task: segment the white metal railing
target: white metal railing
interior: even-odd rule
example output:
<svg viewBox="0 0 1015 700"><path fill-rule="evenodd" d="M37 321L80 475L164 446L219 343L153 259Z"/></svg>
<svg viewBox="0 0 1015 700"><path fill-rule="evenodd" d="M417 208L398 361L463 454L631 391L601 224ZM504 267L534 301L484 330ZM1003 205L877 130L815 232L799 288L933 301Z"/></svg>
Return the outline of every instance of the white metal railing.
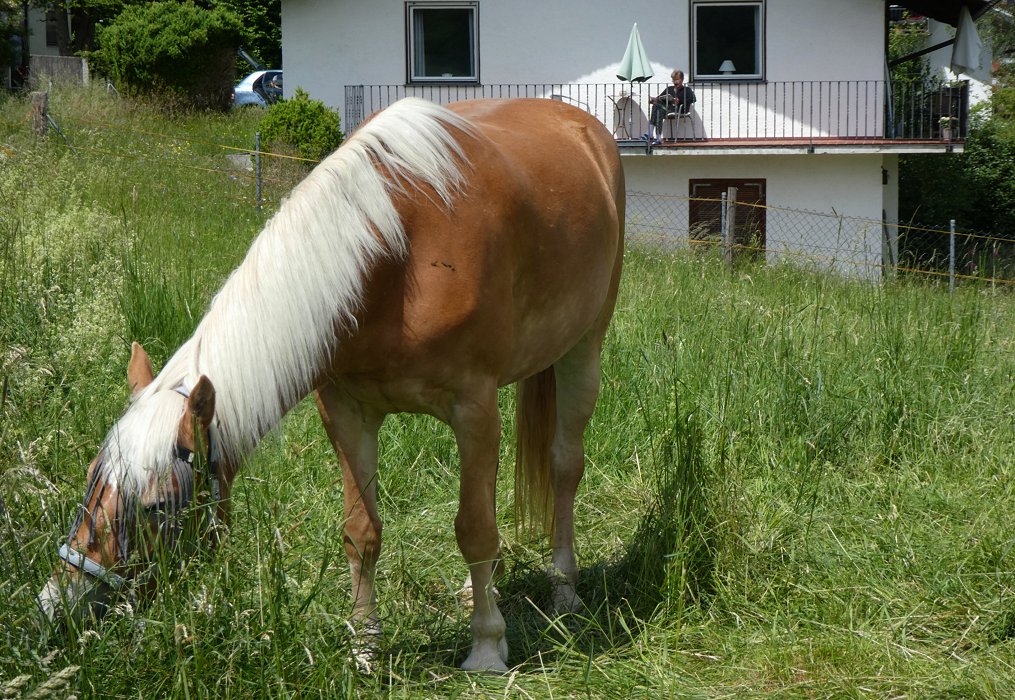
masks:
<svg viewBox="0 0 1015 700"><path fill-rule="evenodd" d="M671 137L681 140L818 140L822 139L869 140L940 140L946 127L955 140L965 136L968 119L968 89L967 85L903 84L892 86L884 81L844 81L702 82L691 84L697 99L687 119L673 120ZM556 99L581 107L601 120L618 138L637 138L647 130L651 97L662 92L667 83L628 84L521 83L474 85L358 85L345 87L344 127L351 132L369 114L409 95L444 104L466 99L528 97Z"/></svg>

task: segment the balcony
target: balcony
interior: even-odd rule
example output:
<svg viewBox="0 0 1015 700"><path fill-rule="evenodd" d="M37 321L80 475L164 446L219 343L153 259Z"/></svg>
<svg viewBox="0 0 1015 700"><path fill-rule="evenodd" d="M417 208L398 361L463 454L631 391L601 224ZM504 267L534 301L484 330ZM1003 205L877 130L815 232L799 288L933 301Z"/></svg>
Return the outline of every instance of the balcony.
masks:
<svg viewBox="0 0 1015 700"><path fill-rule="evenodd" d="M691 85L698 97L689 117L667 120L663 148L648 149L635 141L647 130L649 98L662 92L667 83L623 84L558 84L418 85L362 85L345 87L345 130L352 131L367 115L405 97L413 96L444 104L466 99L523 97L555 99L577 106L596 116L614 135L622 146L646 152L696 147L701 149L744 148L805 148L894 147L938 145L943 151L963 142L968 128L968 85L913 84L866 81L697 82Z"/></svg>

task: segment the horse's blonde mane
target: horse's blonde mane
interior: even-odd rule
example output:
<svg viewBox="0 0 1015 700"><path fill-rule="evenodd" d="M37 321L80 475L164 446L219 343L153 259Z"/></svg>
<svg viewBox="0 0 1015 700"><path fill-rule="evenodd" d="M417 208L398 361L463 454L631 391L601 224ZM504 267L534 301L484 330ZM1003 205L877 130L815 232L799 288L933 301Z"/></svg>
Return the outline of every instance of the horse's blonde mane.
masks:
<svg viewBox="0 0 1015 700"><path fill-rule="evenodd" d="M393 192L428 185L446 205L462 185L465 158L454 132L473 133L468 123L445 108L418 99L405 99L378 113L321 163L295 189L252 244L244 260L225 282L193 336L176 352L153 382L139 394L107 439L130 440L131 447L119 450L130 461L124 466L145 483L168 466L184 397L160 392L191 388L202 374L216 387L215 446L218 456L236 462L246 455L295 403L312 390L317 375L336 346L341 329L352 330L365 279L371 265L379 257L405 255L407 239L391 197ZM144 426L138 418L153 403L177 402L176 420ZM173 415L163 408L158 415Z"/></svg>

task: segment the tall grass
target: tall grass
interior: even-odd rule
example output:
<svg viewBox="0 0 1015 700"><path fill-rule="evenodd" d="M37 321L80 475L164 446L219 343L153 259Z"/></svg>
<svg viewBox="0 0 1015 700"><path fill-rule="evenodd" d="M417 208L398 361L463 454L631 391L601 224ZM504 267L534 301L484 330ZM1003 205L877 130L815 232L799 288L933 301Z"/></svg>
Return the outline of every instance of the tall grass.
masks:
<svg viewBox="0 0 1015 700"><path fill-rule="evenodd" d="M36 143L22 122L27 106L17 99L0 103L0 441L0 690L3 697L82 696L571 697L1010 697L1015 690L1015 579L1013 575L1015 308L1009 296L989 289L890 284L876 287L789 267L745 267L729 273L716 259L629 249L620 303L603 356L603 397L587 433L588 470L576 505L584 614L558 620L549 613L550 591L542 572L546 541L514 540L510 469L502 470L498 496L507 567L499 586L515 670L506 677L469 677L454 670L469 645L468 614L455 595L466 572L454 542L458 460L451 431L427 417L392 416L382 434L381 506L386 537L379 584L385 635L374 674L356 673L348 652L349 577L341 551L341 477L311 403L303 402L249 460L236 483L234 525L218 553L159 569L156 593L136 604L123 600L101 627L48 632L35 626L33 605L83 490L85 466L126 400L125 367L131 339L143 340L159 366L193 328L215 289L238 261L270 211L255 211L251 183L227 168L220 145L249 144L258 114L167 116L90 91L56 91L50 102L78 156L57 139ZM512 463L510 424L501 451L505 465ZM503 415L511 416L512 392L504 390Z"/></svg>

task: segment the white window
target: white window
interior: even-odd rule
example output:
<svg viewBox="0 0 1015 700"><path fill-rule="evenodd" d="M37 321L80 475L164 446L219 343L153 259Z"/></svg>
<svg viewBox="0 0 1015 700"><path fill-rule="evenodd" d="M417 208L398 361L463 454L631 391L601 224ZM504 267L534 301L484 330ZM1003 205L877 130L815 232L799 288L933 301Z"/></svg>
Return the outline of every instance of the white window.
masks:
<svg viewBox="0 0 1015 700"><path fill-rule="evenodd" d="M408 82L479 82L478 51L478 2L407 2L408 66Z"/></svg>
<svg viewBox="0 0 1015 700"><path fill-rule="evenodd" d="M749 2L723 2L703 0L694 0L692 4L692 67L694 80L759 80L764 78L764 37L765 31L764 0L756 0Z"/></svg>

